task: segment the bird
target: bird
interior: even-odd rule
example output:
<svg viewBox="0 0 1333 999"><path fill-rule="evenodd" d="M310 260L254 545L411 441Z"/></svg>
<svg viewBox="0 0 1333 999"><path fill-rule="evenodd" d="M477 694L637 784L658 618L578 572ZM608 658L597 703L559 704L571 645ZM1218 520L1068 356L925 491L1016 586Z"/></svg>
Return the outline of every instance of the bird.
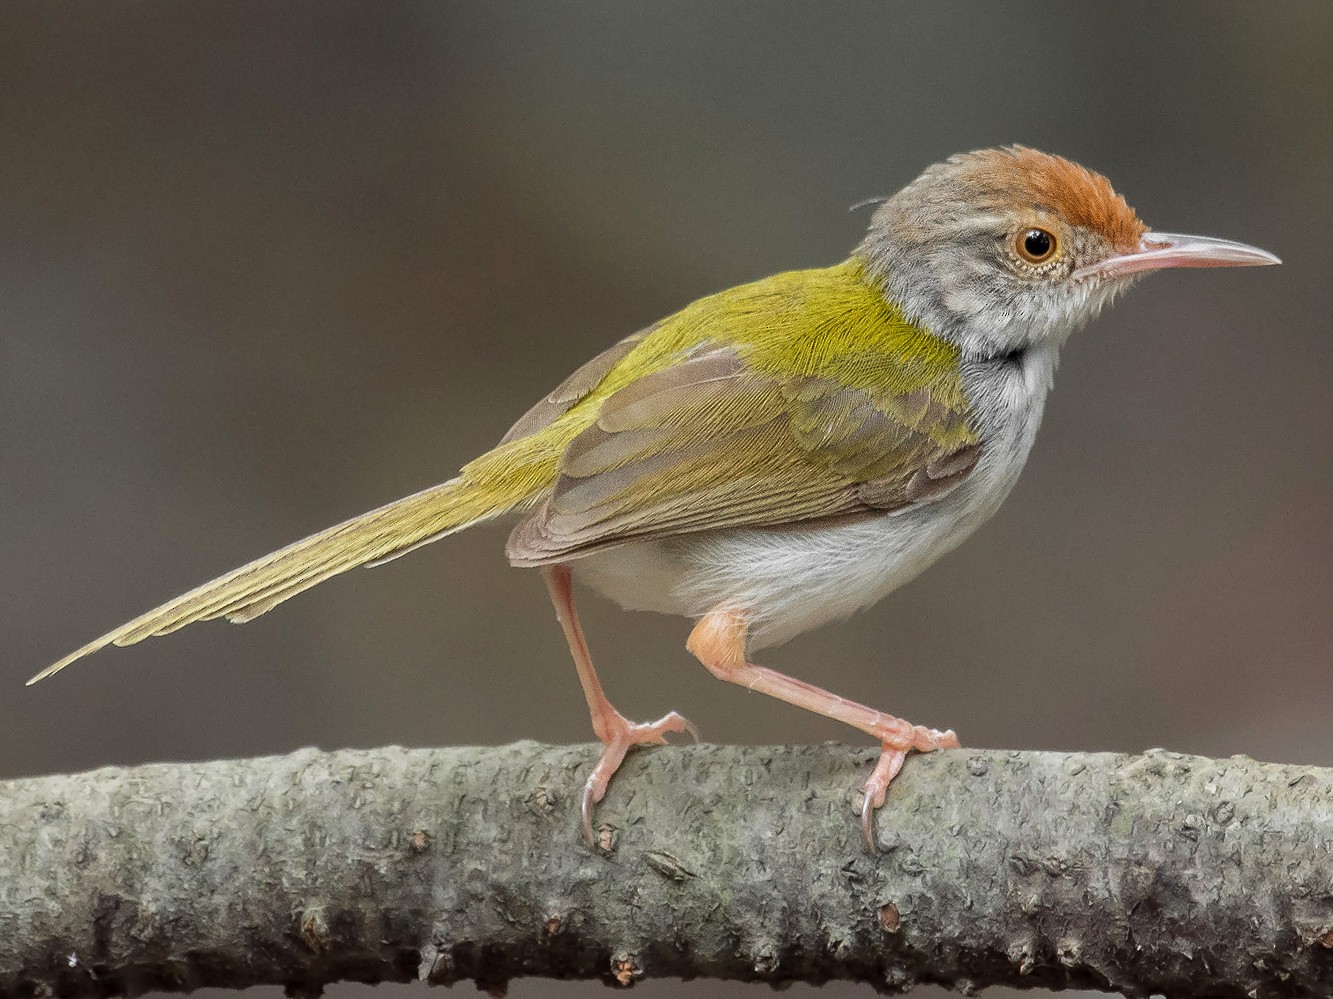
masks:
<svg viewBox="0 0 1333 999"><path fill-rule="evenodd" d="M593 813L629 749L699 732L675 710L652 722L632 722L613 707L598 677L575 609L574 580L628 608L678 615L694 621L685 646L714 676L851 725L880 743L877 763L861 787L860 826L867 848L875 850L874 816L909 754L959 746L957 735L909 722L752 662L751 654L872 605L957 546L995 512L1015 484L1033 446L1062 348L1070 337L1145 273L1170 268L1280 264L1272 253L1235 241L1151 231L1102 175L1061 157L1013 144L955 155L933 165L876 208L861 241L844 261L825 267L785 272L709 295L621 340L584 364L518 419L495 447L465 464L453 478L328 528L212 580L87 643L30 679L30 685L107 646L127 646L211 618L246 623L317 584L355 567L379 565L466 528L504 516L517 518L505 547L509 563L543 573L603 750L584 783L579 807L583 837L593 843Z"/></svg>

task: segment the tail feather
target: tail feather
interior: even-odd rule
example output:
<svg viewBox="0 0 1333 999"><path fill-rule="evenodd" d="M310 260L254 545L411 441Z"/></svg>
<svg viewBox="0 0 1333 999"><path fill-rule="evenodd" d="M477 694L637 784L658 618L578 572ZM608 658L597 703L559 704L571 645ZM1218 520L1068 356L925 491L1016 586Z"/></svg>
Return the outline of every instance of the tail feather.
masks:
<svg viewBox="0 0 1333 999"><path fill-rule="evenodd" d="M498 515L522 503L526 489L502 498L467 477L459 477L345 521L232 571L178 597L134 619L78 649L28 680L29 685L56 673L73 662L110 645L129 646L149 637L166 635L190 623L225 617L236 623L252 620L293 596L333 576L359 566L384 562L419 546Z"/></svg>

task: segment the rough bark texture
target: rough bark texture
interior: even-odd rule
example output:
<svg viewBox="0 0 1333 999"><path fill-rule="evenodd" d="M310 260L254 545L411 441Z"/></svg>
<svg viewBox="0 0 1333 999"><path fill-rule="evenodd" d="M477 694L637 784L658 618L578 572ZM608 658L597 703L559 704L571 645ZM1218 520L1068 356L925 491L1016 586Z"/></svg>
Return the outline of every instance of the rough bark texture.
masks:
<svg viewBox="0 0 1333 999"><path fill-rule="evenodd" d="M673 747L633 753L598 813L602 843L590 850L577 835L577 791L595 750L524 743L498 748L300 752L277 758L117 769L0 783L0 996L78 996L277 983L303 995L333 981L475 980L488 989L527 974L628 984L641 976L720 977L771 981L856 979L893 992L930 980L965 990L994 983L1192 996L1329 996L1333 987L1333 771L1152 752L1143 756L955 751L911 759L879 820L882 853L870 857L860 842L851 788L875 754L839 746L761 748Z"/></svg>

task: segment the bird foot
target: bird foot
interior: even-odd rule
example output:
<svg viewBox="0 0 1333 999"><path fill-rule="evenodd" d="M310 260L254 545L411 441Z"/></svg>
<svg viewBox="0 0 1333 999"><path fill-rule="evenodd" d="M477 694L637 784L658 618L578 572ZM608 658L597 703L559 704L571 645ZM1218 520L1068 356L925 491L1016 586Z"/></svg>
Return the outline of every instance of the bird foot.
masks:
<svg viewBox="0 0 1333 999"><path fill-rule="evenodd" d="M582 831L588 846L594 846L592 815L594 806L604 799L610 781L621 765L628 750L637 745L661 745L667 743L666 735L670 733L687 733L696 743L700 741L699 731L689 720L674 711L651 723L631 723L617 712L612 712L598 720L597 733L605 748L584 785L581 802Z"/></svg>
<svg viewBox="0 0 1333 999"><path fill-rule="evenodd" d="M882 752L875 768L863 787L863 799L861 813L861 826L866 847L872 854L877 852L874 820L875 812L884 804L889 786L902 768L909 751L930 752L937 749L958 748L960 744L956 734L951 730L943 732L921 726L912 726L910 737L882 742Z"/></svg>

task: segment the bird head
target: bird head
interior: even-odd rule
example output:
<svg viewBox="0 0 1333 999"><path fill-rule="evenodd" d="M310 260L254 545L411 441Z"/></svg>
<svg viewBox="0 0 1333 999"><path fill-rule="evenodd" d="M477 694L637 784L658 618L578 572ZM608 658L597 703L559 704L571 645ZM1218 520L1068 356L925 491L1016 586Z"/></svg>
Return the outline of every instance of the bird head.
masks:
<svg viewBox="0 0 1333 999"><path fill-rule="evenodd" d="M1144 273L1171 267L1208 267L1277 264L1280 259L1263 250L1229 240L1151 232L1104 177L1073 162L1019 145L957 155L933 166L878 208L859 251L870 271L909 318L959 345L966 356L981 357L1009 354L1044 342L1058 346Z"/></svg>

